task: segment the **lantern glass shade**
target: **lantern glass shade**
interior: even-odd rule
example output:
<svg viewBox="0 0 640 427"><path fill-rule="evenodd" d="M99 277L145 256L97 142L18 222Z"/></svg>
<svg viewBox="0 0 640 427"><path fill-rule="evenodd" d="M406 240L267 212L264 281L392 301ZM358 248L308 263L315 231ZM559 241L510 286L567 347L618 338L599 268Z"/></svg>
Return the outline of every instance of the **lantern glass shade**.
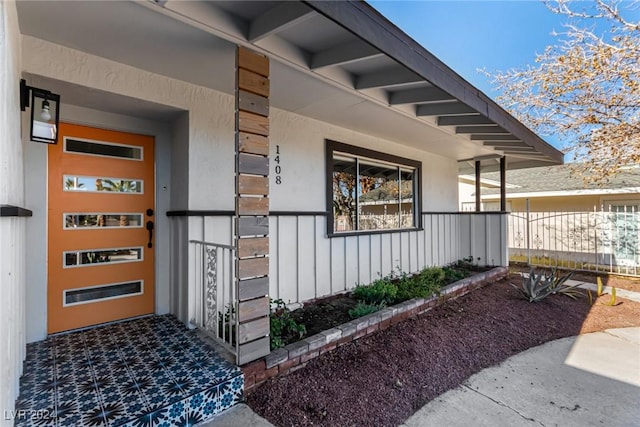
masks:
<svg viewBox="0 0 640 427"><path fill-rule="evenodd" d="M51 144L56 144L58 137L59 111L60 96L46 91L41 91L36 88L31 88L31 94L30 115L31 119L30 130L30 139L33 141Z"/></svg>

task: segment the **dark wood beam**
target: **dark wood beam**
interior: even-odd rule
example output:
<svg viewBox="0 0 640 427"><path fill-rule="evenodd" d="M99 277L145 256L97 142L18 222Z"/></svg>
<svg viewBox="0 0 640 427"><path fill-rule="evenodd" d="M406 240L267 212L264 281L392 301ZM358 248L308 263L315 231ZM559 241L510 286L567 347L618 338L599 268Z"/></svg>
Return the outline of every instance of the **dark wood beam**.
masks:
<svg viewBox="0 0 640 427"><path fill-rule="evenodd" d="M460 102L440 102L438 103L422 104L417 106L416 111L416 116L442 116L453 115L474 114L478 114L475 110Z"/></svg>
<svg viewBox="0 0 640 427"><path fill-rule="evenodd" d="M437 87L431 86L429 87L422 88L400 91L390 92L389 97L389 105L395 105L417 103L448 101L452 101L456 98Z"/></svg>
<svg viewBox="0 0 640 427"><path fill-rule="evenodd" d="M247 39L251 42L255 42L299 23L314 15L316 12L308 6L299 2L285 2L267 11L253 20L250 24Z"/></svg>
<svg viewBox="0 0 640 427"><path fill-rule="evenodd" d="M483 144L485 146L496 146L511 147L509 146L516 147L521 147L526 146L523 141L504 141L494 140L490 140L488 141L484 141Z"/></svg>
<svg viewBox="0 0 640 427"><path fill-rule="evenodd" d="M312 56L309 67L313 70L324 67L335 66L347 63L384 55L380 51L360 39L356 39L350 42L342 44L316 53Z"/></svg>
<svg viewBox="0 0 640 427"><path fill-rule="evenodd" d="M514 147L516 146L494 146L493 149L496 150L512 152L512 153L517 152L535 152L535 148L526 146Z"/></svg>
<svg viewBox="0 0 640 427"><path fill-rule="evenodd" d="M521 139L520 139L513 135L491 135L493 136L483 134L479 135L477 134L473 134L470 136L471 140L494 141L512 141L521 142Z"/></svg>
<svg viewBox="0 0 640 427"><path fill-rule="evenodd" d="M424 79L413 72L401 66L397 66L383 69L366 74L361 75L356 78L355 89L359 90L375 88L390 87L420 82L424 82Z"/></svg>
<svg viewBox="0 0 640 427"><path fill-rule="evenodd" d="M508 131L496 125L497 126L457 126L455 130L455 134L486 134L490 135L497 134L509 134Z"/></svg>
<svg viewBox="0 0 640 427"><path fill-rule="evenodd" d="M437 122L438 126L464 126L477 125L482 126L486 125L491 126L496 126L496 123L489 119L480 115L474 116L449 116L439 117Z"/></svg>

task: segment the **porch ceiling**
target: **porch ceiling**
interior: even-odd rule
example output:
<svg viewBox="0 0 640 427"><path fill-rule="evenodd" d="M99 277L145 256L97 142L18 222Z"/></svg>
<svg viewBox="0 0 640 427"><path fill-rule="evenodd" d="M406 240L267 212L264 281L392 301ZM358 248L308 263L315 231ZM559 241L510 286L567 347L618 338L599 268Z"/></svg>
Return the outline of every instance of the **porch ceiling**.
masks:
<svg viewBox="0 0 640 427"><path fill-rule="evenodd" d="M460 172L465 174L472 159L483 158L487 170L498 169L493 157L506 155L509 169L562 163L562 155L394 26L364 2L282 1L226 1L222 2L157 0L137 2L17 2L22 33L157 73L229 93L233 90L233 57L236 43L267 53L272 58L271 89L272 106L460 160Z"/></svg>

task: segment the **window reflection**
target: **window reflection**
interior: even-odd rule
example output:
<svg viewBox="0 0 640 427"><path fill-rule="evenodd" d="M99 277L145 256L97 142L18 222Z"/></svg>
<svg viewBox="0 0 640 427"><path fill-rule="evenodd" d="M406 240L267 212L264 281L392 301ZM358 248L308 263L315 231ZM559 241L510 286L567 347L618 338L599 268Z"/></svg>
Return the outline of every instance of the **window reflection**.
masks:
<svg viewBox="0 0 640 427"><path fill-rule="evenodd" d="M63 180L65 191L103 192L118 193L142 193L142 181L138 180L114 178L106 178L82 176L64 175Z"/></svg>
<svg viewBox="0 0 640 427"><path fill-rule="evenodd" d="M92 228L102 227L111 228L142 227L142 214L111 214L83 213L81 214L65 214L65 229Z"/></svg>
<svg viewBox="0 0 640 427"><path fill-rule="evenodd" d="M137 261L142 259L142 248L129 248L117 249L65 252L64 257L66 267L71 267L104 263L111 263L132 262Z"/></svg>
<svg viewBox="0 0 640 427"><path fill-rule="evenodd" d="M384 161L361 157L344 153L333 153L333 196L334 232L395 229L415 227L414 186L415 169Z"/></svg>

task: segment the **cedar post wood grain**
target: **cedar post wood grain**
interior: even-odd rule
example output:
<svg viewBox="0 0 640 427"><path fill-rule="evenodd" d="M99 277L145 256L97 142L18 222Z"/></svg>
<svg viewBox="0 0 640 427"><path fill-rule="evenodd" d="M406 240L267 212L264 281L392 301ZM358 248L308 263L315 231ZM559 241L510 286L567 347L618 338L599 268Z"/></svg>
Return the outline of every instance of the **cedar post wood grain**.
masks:
<svg viewBox="0 0 640 427"><path fill-rule="evenodd" d="M242 132L252 133L265 136L269 136L269 122L268 118L260 115L243 111L239 111L239 130Z"/></svg>
<svg viewBox="0 0 640 427"><path fill-rule="evenodd" d="M241 194L254 195L268 195L269 187L268 178L263 176L255 176L239 175L239 191Z"/></svg>
<svg viewBox="0 0 640 427"><path fill-rule="evenodd" d="M264 136L244 132L240 132L239 137L239 152L244 153L267 156L269 148L268 142L268 138Z"/></svg>
<svg viewBox="0 0 640 427"><path fill-rule="evenodd" d="M238 363L245 364L270 353L269 325L269 240L268 236L269 194L269 86L269 58L238 46L237 53L236 98L236 215L237 220L235 241L237 250L236 255L236 268L238 299Z"/></svg>
<svg viewBox="0 0 640 427"><path fill-rule="evenodd" d="M240 258L253 257L264 255L268 255L269 251L269 237L260 237L258 238L251 238L239 239L238 244L238 255Z"/></svg>

